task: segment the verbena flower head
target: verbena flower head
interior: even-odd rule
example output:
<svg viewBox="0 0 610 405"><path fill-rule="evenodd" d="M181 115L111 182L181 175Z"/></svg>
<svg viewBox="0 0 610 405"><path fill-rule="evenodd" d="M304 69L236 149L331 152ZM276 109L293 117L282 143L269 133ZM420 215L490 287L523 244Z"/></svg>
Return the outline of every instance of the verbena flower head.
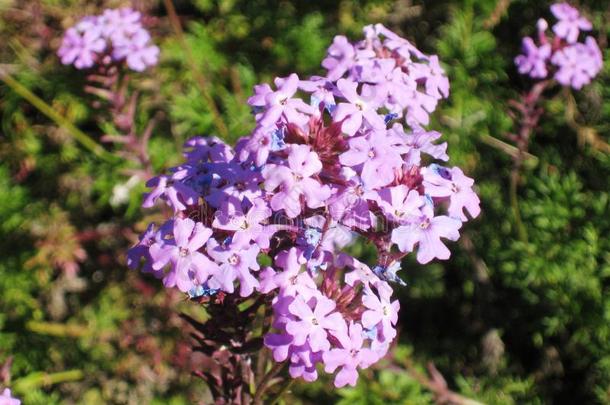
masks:
<svg viewBox="0 0 610 405"><path fill-rule="evenodd" d="M557 82L564 86L570 86L577 90L590 82L602 69L602 55L597 43L593 37L587 36L584 42L578 42L580 32L592 30L592 25L586 18L582 17L577 9L566 3L558 3L551 6L551 12L559 20L552 28L554 35L547 35L548 23L542 19L537 24L538 32L537 41L528 36L523 39L522 54L518 55L515 60L519 73L530 76L535 79L544 79L552 75Z"/></svg>
<svg viewBox="0 0 610 405"><path fill-rule="evenodd" d="M161 200L172 208L175 216L159 227L151 226L129 253L129 265L143 261L143 269L193 297L218 294L269 295L273 311L272 329L263 339L277 362L288 361L290 375L312 381L318 377L316 365L323 362L325 372L336 373L335 386L355 385L358 371L371 365L385 355L396 336L399 302L392 298L392 284L404 284L398 273L401 259L412 251L420 263L450 258L447 241L457 241L462 223L479 214L479 199L472 189L473 181L458 168L447 168L432 161L447 160L446 145L435 143L441 134L423 129L439 100L448 96L449 84L436 56L425 55L407 41L380 25L364 27L365 38L353 44L341 35L335 38L322 64L328 74L303 80L295 74L274 80L274 86L258 85L249 101L258 124L251 134L239 140L234 150L216 138L194 138L185 144L186 162L149 181L150 190L143 205L149 207ZM377 260L369 266L346 254L342 249L360 239L377 247Z"/></svg>
<svg viewBox="0 0 610 405"><path fill-rule="evenodd" d="M159 53L159 48L153 44L149 33L142 25L140 13L129 8L123 8L112 10L105 10L101 15L84 17L77 24L66 31L58 54L63 64L72 64L78 69L87 69L99 64L118 63L124 63L132 70L139 72L157 64Z"/></svg>
<svg viewBox="0 0 610 405"><path fill-rule="evenodd" d="M11 390L7 388L6 387L0 396L0 405L20 405L21 401L11 396Z"/></svg>

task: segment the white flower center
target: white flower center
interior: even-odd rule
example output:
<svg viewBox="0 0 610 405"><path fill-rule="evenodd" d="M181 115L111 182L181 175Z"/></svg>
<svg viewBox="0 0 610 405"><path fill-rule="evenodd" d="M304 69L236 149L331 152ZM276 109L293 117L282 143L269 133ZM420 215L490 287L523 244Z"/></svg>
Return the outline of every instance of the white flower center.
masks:
<svg viewBox="0 0 610 405"><path fill-rule="evenodd" d="M235 254L234 254L228 259L228 263L232 265L237 265L239 262L239 257Z"/></svg>

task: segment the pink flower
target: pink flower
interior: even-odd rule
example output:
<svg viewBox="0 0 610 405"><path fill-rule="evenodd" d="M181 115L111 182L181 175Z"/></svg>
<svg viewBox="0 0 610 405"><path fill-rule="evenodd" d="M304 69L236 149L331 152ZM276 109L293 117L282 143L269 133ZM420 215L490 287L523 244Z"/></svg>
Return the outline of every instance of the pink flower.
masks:
<svg viewBox="0 0 610 405"><path fill-rule="evenodd" d="M62 45L58 51L58 55L64 64L73 64L78 69L89 68L100 62L107 63L113 62L126 64L130 69L140 72L151 66L156 65L158 61L159 48L153 45L148 31L144 29L141 23L141 14L129 8L114 9L106 9L102 15L84 17L73 27L68 29L64 35Z"/></svg>
<svg viewBox="0 0 610 405"><path fill-rule="evenodd" d="M275 210L283 209L290 218L294 218L302 212L301 196L305 201L306 205L310 208L317 208L323 206L325 201L330 197L330 188L311 177L321 171L322 165L316 153L307 145L294 145L290 147L287 165L269 164L263 168L262 175L265 180L264 185L266 191L274 191L279 187L280 191L275 193L271 200L271 207Z"/></svg>
<svg viewBox="0 0 610 405"><path fill-rule="evenodd" d="M519 73L524 74L529 74L532 78L536 78L540 79L544 78L548 75L547 66L547 62L551 55L551 44L545 44L537 47L531 37L525 37L522 44L523 54L519 55L515 58L515 64L517 65Z"/></svg>
<svg viewBox="0 0 610 405"><path fill-rule="evenodd" d="M96 63L98 56L106 49L106 42L101 36L101 31L91 22L87 20L83 20L80 24L67 30L62 41L61 47L58 51L61 61L64 65L73 64L78 69L83 69L92 67Z"/></svg>
<svg viewBox="0 0 610 405"><path fill-rule="evenodd" d="M591 37L587 37L585 44L578 43L565 47L554 54L551 60L554 65L558 66L559 70L555 73L555 79L561 84L565 86L571 86L575 89L579 89L590 82L601 70L603 64L602 59L601 52L595 40Z"/></svg>
<svg viewBox="0 0 610 405"><path fill-rule="evenodd" d="M0 405L20 405L21 401L13 397L12 398L11 390L7 388L6 387L0 396Z"/></svg>
<svg viewBox="0 0 610 405"><path fill-rule="evenodd" d="M330 349L330 343L328 339L327 330L340 330L345 328L345 322L341 314L334 312L335 306L335 302L320 294L309 299L306 303L302 296L297 295L289 307L289 311L296 319L290 320L286 323L286 331L293 336L295 345L302 345L308 342L313 352Z"/></svg>
<svg viewBox="0 0 610 405"><path fill-rule="evenodd" d="M459 218L462 222L467 220L464 209L474 218L480 214L480 199L472 189L474 180L464 175L461 169L457 167L447 169L433 164L431 167L422 169L422 173L424 179L423 183L426 194L432 197L450 197L450 203L448 211L450 217Z"/></svg>
<svg viewBox="0 0 610 405"><path fill-rule="evenodd" d="M382 341L392 341L396 335L396 331L393 326L395 325L398 319L398 312L400 305L398 300L391 301L392 288L386 282L380 281L375 284L378 292L378 295L371 290L366 290L362 300L363 304L367 309L362 315L362 325L368 329L376 328Z"/></svg>
<svg viewBox="0 0 610 405"><path fill-rule="evenodd" d="M207 257L198 250L204 246L212 234L212 230L199 223L188 218L184 219L176 218L173 222L173 240L160 239L150 247L150 254L153 261L152 266L153 270L160 270L170 262L173 268L163 277L164 284L168 287L176 286L183 292L189 291L195 284L200 285L206 282L209 277L218 271L218 267Z"/></svg>
<svg viewBox="0 0 610 405"><path fill-rule="evenodd" d="M357 91L358 83L345 79L339 79L337 82L337 87L348 103L339 103L334 111L333 118L337 123L343 120L342 129L347 135L352 136L360 129L364 120L371 128L380 129L385 129L385 123L383 119L376 111L385 97L385 92L376 87L364 86L360 96Z"/></svg>
<svg viewBox="0 0 610 405"><path fill-rule="evenodd" d="M154 66L158 63L159 49L156 45L151 45L151 38L149 33L145 30L141 28L129 36L129 40L114 44L114 49L112 54L114 59L119 60L125 59L127 66L134 71L141 72L150 67Z"/></svg>
<svg viewBox="0 0 610 405"><path fill-rule="evenodd" d="M586 18L582 17L577 9L566 3L558 3L551 6L551 11L555 17L559 20L553 27L553 30L557 36L564 39L569 43L576 43L580 31L588 31L592 29L592 25Z"/></svg>
<svg viewBox="0 0 610 405"><path fill-rule="evenodd" d="M292 98L298 89L299 79L294 73L285 78L277 78L275 82L277 89L274 93L269 86L264 86L256 88L257 94L249 98L248 103L253 106L263 108L263 112L256 117L259 125L266 127L275 124L283 115L287 123L288 122L302 125L307 123L308 117L302 113L312 114L314 110L300 99L296 98Z"/></svg>
<svg viewBox="0 0 610 405"><path fill-rule="evenodd" d="M332 349L322 354L326 372L333 373L337 368L341 368L335 377L334 384L338 388L348 385L355 386L358 378L357 368L367 368L378 360L378 356L373 350L363 347L363 330L360 324L351 322L349 328L349 334L338 334L337 337L341 344L341 348Z"/></svg>
<svg viewBox="0 0 610 405"><path fill-rule="evenodd" d="M173 207L177 217L157 230L152 225L128 254L128 264L134 268L144 260L144 269L164 278L169 287L178 282L181 291L190 285L189 298L208 296L224 291L209 302L235 302L236 294L266 306L264 343L277 362L287 362L290 376L314 382L323 363L325 371L334 374L335 386L356 385L359 369L368 367L387 353L396 334L399 303L392 299L392 284L406 285L398 275L402 255L396 252L395 243L404 254L417 250L417 260L424 264L435 258L446 259L450 254L442 239L457 240L462 222L443 213L463 219L479 213L479 200L472 190L473 181L459 170L426 164L429 159L448 160L445 143L435 144L441 133L422 129L439 100L448 96L449 83L437 57L427 55L380 24L364 28L365 39L352 44L344 37L336 37L323 63L329 74L300 81L296 74L274 80L276 86L258 85L248 101L257 122L254 131L238 140L234 150L218 139L196 137L184 144L186 163L149 182L153 188L143 204L150 207L160 197ZM371 268L343 251L358 235L377 249L378 264ZM200 216L203 224L196 224L184 216ZM299 88L310 100L310 106L298 97ZM205 338L224 346L226 338L216 341L212 333ZM167 275L162 270L167 263L172 265ZM268 263L260 270L259 261Z"/></svg>
<svg viewBox="0 0 610 405"><path fill-rule="evenodd" d="M438 216L433 216L432 209L424 209L423 214L415 221L410 224L400 226L392 231L391 240L397 245L401 252L410 252L414 250L414 246L418 244L417 260L422 264L426 264L435 258L445 260L450 257L450 250L442 243L441 238L446 238L454 241L459 238L459 230L462 224L461 221L444 215Z"/></svg>
<svg viewBox="0 0 610 405"><path fill-rule="evenodd" d="M248 210L247 214L244 214L238 200L230 200L225 202L220 210L216 212L216 216L213 223L214 228L233 231L232 242L235 246L247 247L254 240L259 247L265 249L269 248L269 240L278 228L272 225L264 225L273 212L262 199L255 199L253 204Z"/></svg>
<svg viewBox="0 0 610 405"><path fill-rule="evenodd" d="M228 293L234 293L234 283L237 279L240 284L240 296L246 297L252 294L254 290L259 288L259 281L252 275L251 271L257 271L260 267L257 261L257 256L260 251L259 246L253 245L247 248L243 248L232 243L228 246L221 246L215 239L211 239L207 246L207 251L210 257L212 257L218 265L219 269L208 282L210 288L221 289Z"/></svg>
<svg viewBox="0 0 610 405"><path fill-rule="evenodd" d="M379 198L378 203L387 218L392 221L399 223L407 223L421 215L420 207L424 204L424 200L416 190L409 190L408 186L400 185L398 186L383 189L378 192Z"/></svg>
<svg viewBox="0 0 610 405"><path fill-rule="evenodd" d="M342 165L352 167L361 167L361 172L360 176L365 187L369 189L374 189L388 185L394 180L395 169L401 166L403 162L398 149L390 142L385 130L372 132L365 136L352 137L349 141L349 149L339 156L339 160Z"/></svg>
<svg viewBox="0 0 610 405"><path fill-rule="evenodd" d="M327 76L329 80L335 81L342 77L347 70L351 67L354 61L355 53L354 46L349 42L345 36L335 36L331 45L328 49L326 58L322 62L323 67L328 70Z"/></svg>
<svg viewBox="0 0 610 405"><path fill-rule="evenodd" d="M366 230L372 227L376 222L376 218L369 208L368 200L374 200L374 192L366 191L364 185L356 178L352 178L349 184L340 191L331 197L329 201L329 211L333 219L339 221L346 226Z"/></svg>
<svg viewBox="0 0 610 405"><path fill-rule="evenodd" d="M162 175L153 178L146 183L147 187L152 187L151 192L146 194L144 202L142 206L148 208L154 206L157 199L161 198L166 200L176 213L185 210L187 205L192 205L197 201L198 195L193 189L181 181L184 177L184 172L178 172L171 176Z"/></svg>
<svg viewBox="0 0 610 405"><path fill-rule="evenodd" d="M275 289L279 288L282 296L295 296L298 294L307 300L313 296L317 290L317 286L311 276L304 270L305 259L301 253L295 246L289 250L280 252L275 258L275 265L283 269L281 272L276 272L271 268L267 268L261 276L261 291L267 293Z"/></svg>

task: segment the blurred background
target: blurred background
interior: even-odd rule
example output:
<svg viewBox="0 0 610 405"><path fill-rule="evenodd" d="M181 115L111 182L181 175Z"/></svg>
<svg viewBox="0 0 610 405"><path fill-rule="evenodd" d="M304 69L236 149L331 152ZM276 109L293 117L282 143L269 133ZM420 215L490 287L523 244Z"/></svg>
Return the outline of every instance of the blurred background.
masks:
<svg viewBox="0 0 610 405"><path fill-rule="evenodd" d="M190 136L216 134L232 142L252 129L254 122L245 102L254 85L295 71L301 76L321 73L320 61L335 34L359 38L363 25L380 22L412 41L425 53L438 54L451 80L451 98L440 104L431 127L443 133L452 161L475 179L482 202L482 216L466 225L460 242L451 245L452 260L423 266L406 259L402 274L409 286L399 289L401 303L399 344L392 357L363 372L356 388L336 390L328 378L293 385L283 404L443 404L430 386L429 363L442 373L457 402L471 400L491 404L610 404L610 81L607 45L610 28L610 5L607 0L574 2L593 23L595 35L604 53L605 67L600 76L578 93L557 89L547 95L541 119L530 146L517 195L525 236L516 229L508 186L515 151L505 136L516 128L508 114L508 101L516 98L532 84L517 74L513 61L524 35L534 35L536 19L550 16L548 1L509 0L283 1L259 0L173 0L184 34L179 36L163 1L0 0L0 68L111 153L120 156L121 147L100 142L103 135L118 133L102 102L84 90L86 74L60 63L56 54L64 30L87 14L99 14L106 7L133 6L148 15L146 23L162 53L158 67L133 76L130 85L139 94L135 126L140 133L154 119L149 149L154 173L180 162L181 143ZM76 142L71 131L51 120L14 88L0 82L0 386L9 386L24 404L204 404L206 385L190 373L197 365L189 349L189 328L177 315L201 310L178 294L165 291L157 280L126 269L125 252L148 222L164 215L159 211L139 209L144 183L133 174L141 168L129 160L104 160ZM370 253L363 248L353 247L365 260Z"/></svg>

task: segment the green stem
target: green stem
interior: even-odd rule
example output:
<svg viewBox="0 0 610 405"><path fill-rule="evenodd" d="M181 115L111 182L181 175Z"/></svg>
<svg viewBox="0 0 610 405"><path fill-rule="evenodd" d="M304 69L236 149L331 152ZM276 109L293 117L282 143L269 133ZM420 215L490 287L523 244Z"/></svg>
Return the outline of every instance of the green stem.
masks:
<svg viewBox="0 0 610 405"><path fill-rule="evenodd" d="M91 334L91 331L86 326L80 325L71 325L59 323L43 322L31 321L26 324L26 328L32 332L43 335L62 337L72 337L77 338L87 336Z"/></svg>
<svg viewBox="0 0 610 405"><path fill-rule="evenodd" d="M72 370L54 373L36 372L30 374L15 381L12 385L15 392L19 394L22 394L40 387L44 387L60 383L81 380L84 376L83 370Z"/></svg>
<svg viewBox="0 0 610 405"><path fill-rule="evenodd" d="M511 174L510 183L510 201L516 226L519 239L526 244L528 239L527 230L523 223L520 212L517 190L518 188L519 172L517 168L516 171Z"/></svg>
<svg viewBox="0 0 610 405"><path fill-rule="evenodd" d="M58 113L48 104L4 71L0 69L0 79L17 94L22 97L59 126L65 129L75 140L102 160L109 162L113 162L117 160L113 155L108 152L98 143L74 125L74 124Z"/></svg>

